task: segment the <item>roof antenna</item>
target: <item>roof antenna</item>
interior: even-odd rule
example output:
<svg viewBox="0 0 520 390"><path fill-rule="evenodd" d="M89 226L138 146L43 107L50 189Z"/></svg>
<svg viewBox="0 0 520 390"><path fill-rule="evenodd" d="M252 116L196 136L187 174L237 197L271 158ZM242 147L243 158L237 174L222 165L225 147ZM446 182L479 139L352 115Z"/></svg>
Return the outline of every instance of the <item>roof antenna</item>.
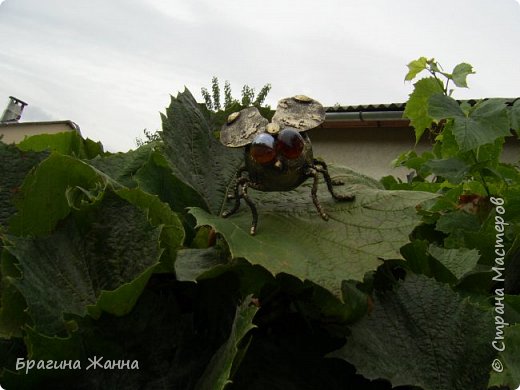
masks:
<svg viewBox="0 0 520 390"><path fill-rule="evenodd" d="M18 122L21 117L24 107L28 105L27 103L13 96L9 96L10 101L9 102L1 118L0 117L0 122L3 123Z"/></svg>

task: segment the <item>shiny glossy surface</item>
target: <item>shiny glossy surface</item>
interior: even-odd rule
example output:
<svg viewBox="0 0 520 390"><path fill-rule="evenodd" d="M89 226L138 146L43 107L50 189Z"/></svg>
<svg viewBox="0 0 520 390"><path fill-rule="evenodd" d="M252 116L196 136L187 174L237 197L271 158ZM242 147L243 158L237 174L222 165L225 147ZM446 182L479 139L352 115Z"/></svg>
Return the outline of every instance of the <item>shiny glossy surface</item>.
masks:
<svg viewBox="0 0 520 390"><path fill-rule="evenodd" d="M251 145L250 150L250 154L253 159L258 163L263 165L271 163L276 159L275 142L274 137L266 133L262 133L255 137Z"/></svg>
<svg viewBox="0 0 520 390"><path fill-rule="evenodd" d="M288 159L294 159L298 158L301 154L303 150L304 146L304 142L303 138L298 131L292 128L285 128L279 133L277 137L276 148L277 153L281 154Z"/></svg>

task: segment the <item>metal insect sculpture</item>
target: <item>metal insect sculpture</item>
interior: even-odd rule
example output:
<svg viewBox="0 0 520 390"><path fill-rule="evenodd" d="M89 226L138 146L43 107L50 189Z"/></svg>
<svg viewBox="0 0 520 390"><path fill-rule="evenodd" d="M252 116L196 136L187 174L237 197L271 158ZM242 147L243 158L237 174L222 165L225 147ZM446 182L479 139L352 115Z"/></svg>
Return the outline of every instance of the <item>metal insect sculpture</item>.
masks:
<svg viewBox="0 0 520 390"><path fill-rule="evenodd" d="M222 213L223 218L235 213L240 208L240 199L244 199L252 211L251 236L256 233L258 221L258 213L254 203L246 191L251 188L261 191L289 191L296 188L309 178L313 179L311 198L320 216L325 220L329 218L317 197L319 174L323 174L328 190L334 199L340 201L350 201L354 199L354 195L341 195L334 192L333 186L344 183L332 180L330 176L325 162L314 159L310 139L304 132L321 124L325 118L325 109L320 103L306 96L299 95L280 100L271 122L262 116L256 107L250 107L231 114L221 130L220 137L221 143L228 147L245 147L245 164L237 171L234 192L234 206L229 210Z"/></svg>

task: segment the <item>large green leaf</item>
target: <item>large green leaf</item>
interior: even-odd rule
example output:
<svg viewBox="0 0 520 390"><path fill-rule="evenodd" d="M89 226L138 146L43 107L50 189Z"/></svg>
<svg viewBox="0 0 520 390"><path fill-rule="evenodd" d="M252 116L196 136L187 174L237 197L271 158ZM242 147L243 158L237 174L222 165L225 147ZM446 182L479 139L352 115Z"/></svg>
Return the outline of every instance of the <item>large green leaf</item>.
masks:
<svg viewBox="0 0 520 390"><path fill-rule="evenodd" d="M410 95L408 102L406 104L403 116L409 119L411 124L414 128L416 136L416 142L418 142L426 129L430 128L433 122L433 118L428 114L428 103L431 96L443 92L442 82L432 77L428 78L423 78L414 84L414 90Z"/></svg>
<svg viewBox="0 0 520 390"><path fill-rule="evenodd" d="M20 188L27 173L35 166L48 156L48 152L23 152L13 145L8 145L0 142L0 165L1 169L0 178L0 229L6 227L8 219L15 213L14 198L20 192Z"/></svg>
<svg viewBox="0 0 520 390"><path fill-rule="evenodd" d="M461 279L465 275L474 269L477 264L480 257L478 250L465 248L449 249L443 248L432 244L429 248L429 253L450 271L457 279Z"/></svg>
<svg viewBox="0 0 520 390"><path fill-rule="evenodd" d="M127 187L132 188L138 185L137 184L134 177L139 169L145 164L153 150L153 144L145 144L145 145L135 150L124 153L118 153L99 156L88 161L88 163L112 178L114 180Z"/></svg>
<svg viewBox="0 0 520 390"><path fill-rule="evenodd" d="M161 263L163 270L173 272L173 265L177 255L177 250L182 246L185 236L184 228L180 219L170 208L167 204L162 202L157 196L149 194L138 189L125 189L115 191L119 196L146 212L147 217L153 226L162 226L160 241L161 247L164 251L161 257Z"/></svg>
<svg viewBox="0 0 520 390"><path fill-rule="evenodd" d="M504 351L500 352L496 360L494 361L493 366L498 371L493 371L489 385L492 386L508 386L512 390L517 389L520 385L520 324L516 324L505 328L504 335L503 346L498 339L497 347L500 348L505 347Z"/></svg>
<svg viewBox="0 0 520 390"><path fill-rule="evenodd" d="M508 116L506 106L503 99L491 99L480 102L470 110L469 114L463 111L457 102L452 98L439 93L431 96L428 103L429 107L428 112L431 117L438 120L451 118L455 121L452 130L454 136L462 152L472 150L484 145L492 143L498 138L511 135Z"/></svg>
<svg viewBox="0 0 520 390"><path fill-rule="evenodd" d="M150 269L158 263L161 252L159 245L160 227L153 227L143 212L114 194L109 192L95 211L89 214L90 223L78 225L72 216L61 222L57 230L46 236L33 238L10 236L7 250L16 257L22 275L20 279L11 279L26 299L30 314L38 331L49 334L56 334L64 329L64 313L85 315L89 306L94 306L100 299L100 309L120 315L130 311L151 273Z"/></svg>
<svg viewBox="0 0 520 390"><path fill-rule="evenodd" d="M202 197L206 203L208 210L214 214L219 215L222 211L224 205L226 193L234 180L234 175L243 162L243 153L241 149L228 148L222 145L213 134L213 126L207 114L203 112L200 106L187 89L183 93L179 93L176 98L172 97L171 103L162 117L163 126L162 137L165 144L166 156L171 165L174 175L195 189Z"/></svg>
<svg viewBox="0 0 520 390"><path fill-rule="evenodd" d="M20 273L14 264L16 259L5 250L2 250L0 257L0 273L1 277L0 282L0 338L23 337L22 330L23 325L30 322L30 319L26 312L27 305L24 298L12 282L11 277L19 277Z"/></svg>
<svg viewBox="0 0 520 390"><path fill-rule="evenodd" d="M100 142L95 142L89 139L83 139L79 133L75 131L69 131L55 134L40 134L29 137L25 139L17 145L19 149L26 151L42 151L46 150L53 151L68 155L74 156L80 158L94 158L95 156L103 154L103 148Z"/></svg>
<svg viewBox="0 0 520 390"><path fill-rule="evenodd" d="M485 390L488 382L491 362L495 354L489 342L494 338L493 316L490 312L474 305L461 297L447 286L427 277L411 274L392 291L383 292L375 299L374 310L366 317L351 327L351 333L345 346L332 354L354 364L359 373L370 379L383 378L390 380L393 386L406 385L418 386L426 390Z"/></svg>
<svg viewBox="0 0 520 390"><path fill-rule="evenodd" d="M247 297L237 309L229 338L219 349L212 358L202 376L197 384L196 389L205 390L223 390L227 384L232 383L232 369L236 370L247 348L247 344L240 346L249 331L255 327L252 322L255 315L259 308L252 304L250 297Z"/></svg>
<svg viewBox="0 0 520 390"><path fill-rule="evenodd" d="M428 63L428 59L425 57L420 57L419 59L411 61L407 66L409 70L405 77L405 81L409 81L414 79L419 73L426 69Z"/></svg>
<svg viewBox="0 0 520 390"><path fill-rule="evenodd" d="M150 155L148 160L140 167L133 177L143 191L158 195L161 200L169 204L172 210L182 215L186 213L186 208L191 206L206 207L204 200L201 197L194 189L177 178L173 173L164 155L158 150L154 150Z"/></svg>
<svg viewBox="0 0 520 390"><path fill-rule="evenodd" d="M36 168L25 180L21 188L22 196L16 203L18 213L10 220L10 233L17 235L39 235L50 233L54 228L57 222L68 215L72 209L66 194L67 190L79 187L94 195L102 192L110 179L100 175L89 165L73 157L53 153Z"/></svg>
<svg viewBox="0 0 520 390"><path fill-rule="evenodd" d="M178 280L185 281L196 281L197 277L198 277L205 272L219 265L223 265L227 263L226 259L222 257L218 250L214 247L208 247L210 248L196 249L182 249L177 252L177 260L175 263L175 273Z"/></svg>
<svg viewBox="0 0 520 390"><path fill-rule="evenodd" d="M452 79L457 87L462 87L467 88L467 76L475 73L471 65L466 63L459 63L461 64L456 65L452 73Z"/></svg>
<svg viewBox="0 0 520 390"><path fill-rule="evenodd" d="M236 299L226 282L200 284L176 282L173 275L153 275L131 312L121 318L104 312L97 321L90 318L75 318L78 327L67 337L55 337L42 334L32 328L28 328L25 339L27 346L27 358L37 360L80 360L82 370L31 370L27 376L25 372L14 374L15 361L7 363L8 371L0 376L0 383L7 389L31 389L35 388L60 389L193 389L216 352L229 338L237 305ZM108 360L138 362L139 369L86 369L94 357L103 358L102 364ZM25 358L25 351L12 350L13 354Z"/></svg>
<svg viewBox="0 0 520 390"><path fill-rule="evenodd" d="M355 202L335 202L322 182L317 195L330 216L330 221L321 220L310 198L311 182L306 182L295 191L275 193L251 192L251 198L256 202L259 212L258 232L255 236L250 236L251 213L245 204L238 213L226 219L209 214L198 208L190 209L200 225L211 225L224 236L229 245L233 257L244 257L252 263L261 265L274 274L285 272L303 279L308 279L325 287L340 296L341 281L351 279L362 280L365 273L377 268L383 259L400 258L399 248L408 242L408 236L421 219L416 213L415 207L422 202L434 198L435 194L421 192L393 191L382 190L378 183L344 168L331 169L332 175L346 182L348 186L336 187L336 191L343 193L353 193L357 196Z"/></svg>
<svg viewBox="0 0 520 390"><path fill-rule="evenodd" d="M512 106L510 107L509 112L508 110L510 120L511 128L516 131L518 137L520 138L520 100L516 100Z"/></svg>
<svg viewBox="0 0 520 390"><path fill-rule="evenodd" d="M445 159L432 159L426 162L424 166L431 170L435 175L442 177L446 179L455 184L459 183L464 179L470 168L465 162L457 158L449 158Z"/></svg>

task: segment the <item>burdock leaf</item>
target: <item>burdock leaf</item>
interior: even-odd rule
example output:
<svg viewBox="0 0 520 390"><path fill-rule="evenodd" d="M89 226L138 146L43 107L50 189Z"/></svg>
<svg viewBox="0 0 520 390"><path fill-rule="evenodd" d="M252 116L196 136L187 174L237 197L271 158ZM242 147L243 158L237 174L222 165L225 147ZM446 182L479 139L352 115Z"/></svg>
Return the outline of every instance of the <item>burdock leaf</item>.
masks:
<svg viewBox="0 0 520 390"><path fill-rule="evenodd" d="M494 335L493 317L491 313L470 303L468 298L462 298L446 285L424 276L410 274L404 282L400 282L396 290L383 292L375 299L373 311L366 317L351 327L351 333L344 347L334 352L331 356L342 358L355 365L357 372L370 379L381 378L390 380L393 386L408 385L420 387L425 390L450 390L487 389L491 364L495 353L491 345Z"/></svg>
<svg viewBox="0 0 520 390"><path fill-rule="evenodd" d="M229 338L217 351L211 360L196 386L196 390L223 390L227 384L231 383L232 375L232 369L236 370L237 367L240 363L240 359L247 348L247 344L239 346L249 331L255 327L252 322L253 318L259 308L251 304L251 297L247 297L241 305L237 309Z"/></svg>
<svg viewBox="0 0 520 390"><path fill-rule="evenodd" d="M177 252L177 258L175 264L175 270L176 278L181 281L196 281L198 277L206 271L215 267L226 263L215 247L208 247L210 248L196 249L182 249Z"/></svg>
<svg viewBox="0 0 520 390"><path fill-rule="evenodd" d="M20 194L20 189L25 177L31 169L48 156L48 152L35 152L29 151L25 152L20 150L14 145L8 145L0 142L0 209L0 227L6 227L8 219L13 215L16 210L14 202L16 196Z"/></svg>
<svg viewBox="0 0 520 390"><path fill-rule="evenodd" d="M97 156L96 158L86 161L92 166L106 174L119 183L129 188L133 188L137 186L135 176L138 170L148 161L149 157L153 150L153 145L149 144L146 144L137 149L129 151L125 153L120 153L110 154L103 156Z"/></svg>
<svg viewBox="0 0 520 390"><path fill-rule="evenodd" d="M493 371L490 381L489 386L508 386L512 389L516 389L520 384L520 324L516 324L504 329L504 335L503 346L500 339L497 345L500 348L505 347L504 351L500 352L497 359L499 363L495 361L494 366L496 369L503 370L500 372Z"/></svg>
<svg viewBox="0 0 520 390"><path fill-rule="evenodd" d="M512 129L516 131L518 137L520 138L520 99L516 99L510 108L508 112L509 113L510 125Z"/></svg>
<svg viewBox="0 0 520 390"><path fill-rule="evenodd" d="M69 131L53 134L39 134L26 138L17 145L19 149L26 151L52 151L80 158L94 158L95 156L103 154L103 148L100 142L95 142L89 139L83 139L81 135L75 131Z"/></svg>
<svg viewBox="0 0 520 390"><path fill-rule="evenodd" d="M353 193L356 197L355 202L339 202L332 199L324 183L319 186L318 197L331 218L327 222L320 218L311 200L311 181L306 182L294 191L270 193L251 191L250 195L258 207L259 217L258 231L255 236L250 236L251 212L244 203L238 213L227 218L211 215L198 208L192 208L190 212L196 217L198 225L211 225L224 236L234 258L243 257L252 263L261 265L274 274L285 272L321 285L340 297L342 280L362 280L365 273L375 269L381 264L383 259L401 258L399 248L408 242L408 236L420 220L415 208L422 202L437 197L433 193L402 191L389 191L381 189L380 185L345 168L331 169L331 174L349 184L335 187L337 192L344 194Z"/></svg>
<svg viewBox="0 0 520 390"><path fill-rule="evenodd" d="M8 237L7 250L16 257L22 278L10 278L25 298L36 330L49 335L56 334L64 330L64 314L68 313L83 316L87 313L89 306L95 306L100 298L99 308L115 314L121 315L131 310L151 273L151 268L158 264L161 253L159 242L162 227L153 227L149 222L144 212L120 198L113 193L108 193L99 208L91 213L92 221L89 225L79 228L72 217L60 223L59 227L49 235L41 237Z"/></svg>
<svg viewBox="0 0 520 390"><path fill-rule="evenodd" d="M92 167L84 162L73 157L52 153L48 158L41 162L31 174L26 177L21 188L21 196L15 203L18 211L10 221L10 228L9 233L21 236L32 235L42 235L51 232L59 220L66 217L72 209L66 195L67 189L72 189L78 186L90 193L97 195L102 192L109 181L108 177L99 175Z"/></svg>
<svg viewBox="0 0 520 390"><path fill-rule="evenodd" d="M211 213L219 215L222 211L225 201L226 193L234 180L234 176L239 167L243 164L243 151L235 148L228 148L221 144L213 133L214 129L209 117L195 100L187 88L183 93L179 93L176 98L172 97L170 106L166 109L166 115L162 115L163 130L162 135L165 145L165 153L174 175L197 191L207 204L207 208Z"/></svg>

